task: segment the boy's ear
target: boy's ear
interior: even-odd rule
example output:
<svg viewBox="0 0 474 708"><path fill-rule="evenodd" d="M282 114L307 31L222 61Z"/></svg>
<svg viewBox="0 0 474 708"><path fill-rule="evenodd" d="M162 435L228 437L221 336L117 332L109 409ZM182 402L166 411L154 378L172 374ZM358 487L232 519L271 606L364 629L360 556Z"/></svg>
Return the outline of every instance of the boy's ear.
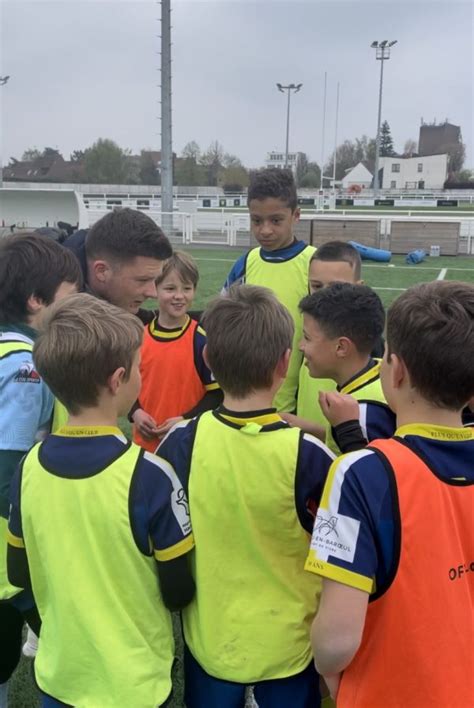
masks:
<svg viewBox="0 0 474 708"><path fill-rule="evenodd" d="M112 395L116 396L123 382L125 375L125 371L126 373L125 367L118 367L109 377L107 381L108 388Z"/></svg>
<svg viewBox="0 0 474 708"><path fill-rule="evenodd" d="M275 373L279 378L286 378L287 373L291 354L291 349L288 349L282 356L276 366Z"/></svg>
<svg viewBox="0 0 474 708"><path fill-rule="evenodd" d="M299 208L298 207L294 210L293 215L293 220L295 223L299 221L301 213Z"/></svg>
<svg viewBox="0 0 474 708"><path fill-rule="evenodd" d="M35 294L31 294L28 298L26 302L27 309L29 315L33 316L39 313L43 309L45 305L44 300L40 298Z"/></svg>
<svg viewBox="0 0 474 708"><path fill-rule="evenodd" d="M354 344L349 338L345 337L339 337L337 340L335 352L336 356L340 358L347 358L354 348Z"/></svg>
<svg viewBox="0 0 474 708"><path fill-rule="evenodd" d="M397 390L401 388L403 384L408 382L409 385L411 385L410 380L407 369L402 359L399 358L396 354L392 353L390 357L390 370L391 384L392 388Z"/></svg>

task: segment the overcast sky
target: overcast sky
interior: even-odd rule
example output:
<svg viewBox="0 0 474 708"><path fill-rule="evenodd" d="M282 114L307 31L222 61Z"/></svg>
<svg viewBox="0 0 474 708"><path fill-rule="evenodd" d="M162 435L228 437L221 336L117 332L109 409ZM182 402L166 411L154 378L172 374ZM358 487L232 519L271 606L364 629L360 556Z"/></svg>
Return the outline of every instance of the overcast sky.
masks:
<svg viewBox="0 0 474 708"><path fill-rule="evenodd" d="M286 123L286 97L276 90L275 82L304 84L302 90L292 99L290 149L305 151L312 160L321 161L324 71L328 76L328 90L325 157L333 150L337 81L341 86L338 142L363 135L375 136L380 65L370 44L374 40L399 40L384 68L383 117L391 126L396 150L402 150L407 138L418 139L420 121L448 120L461 126L467 149L467 166L474 167L473 8L472 0L378 0L369 3L364 0L248 0L172 0L173 82L173 149L179 154L187 141L196 140L203 149L216 139L249 166L261 166L268 150L284 150ZM8 84L0 88L3 162L31 147L56 146L67 159L72 150L88 148L98 137L111 138L132 151L160 147L159 98L160 4L151 0L0 0L0 75L12 75Z"/></svg>

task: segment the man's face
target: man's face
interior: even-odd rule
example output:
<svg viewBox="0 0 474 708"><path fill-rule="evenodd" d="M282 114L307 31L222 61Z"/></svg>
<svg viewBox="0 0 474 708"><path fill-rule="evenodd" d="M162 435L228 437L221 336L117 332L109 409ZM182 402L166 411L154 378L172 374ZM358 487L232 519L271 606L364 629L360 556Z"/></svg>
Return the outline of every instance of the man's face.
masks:
<svg viewBox="0 0 474 708"><path fill-rule="evenodd" d="M341 283L359 284L363 281L356 281L354 270L350 263L342 261L322 261L315 259L310 262L309 273L309 282L310 292L313 293L334 283Z"/></svg>
<svg viewBox="0 0 474 708"><path fill-rule="evenodd" d="M146 299L156 297L155 279L162 273L163 262L154 258L138 256L128 262L120 264L107 262L107 266L104 270L104 280L101 295L108 301L123 309L135 314Z"/></svg>
<svg viewBox="0 0 474 708"><path fill-rule="evenodd" d="M250 201L249 209L252 233L262 248L268 251L274 251L285 247L291 244L293 240L293 229L299 218L299 210L292 211L283 200L272 198L267 198L262 200L254 199Z"/></svg>
<svg viewBox="0 0 474 708"><path fill-rule="evenodd" d="M299 344L299 348L304 355L306 365L312 378L334 378L336 369L337 359L336 353L337 347L337 339L330 339L323 331L316 320L305 312L303 315L303 337Z"/></svg>

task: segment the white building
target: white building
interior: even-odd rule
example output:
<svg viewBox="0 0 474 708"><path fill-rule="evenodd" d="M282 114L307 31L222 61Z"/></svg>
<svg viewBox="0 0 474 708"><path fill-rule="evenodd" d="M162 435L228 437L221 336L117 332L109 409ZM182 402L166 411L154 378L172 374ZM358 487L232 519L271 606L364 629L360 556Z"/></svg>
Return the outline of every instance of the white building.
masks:
<svg viewBox="0 0 474 708"><path fill-rule="evenodd" d="M386 157L380 158L380 166L383 170L383 177L381 183L383 189L413 190L418 189L438 190L443 188L448 175L448 154L443 154L407 158L397 157Z"/></svg>
<svg viewBox="0 0 474 708"><path fill-rule="evenodd" d="M380 187L385 190L416 190L420 189L433 190L442 190L448 175L448 155L443 153L438 155L422 156L406 158L402 157L380 157L379 168ZM359 163L354 167L348 170L342 181L342 187L347 190L356 185L365 188L372 188L374 166L372 162L364 161Z"/></svg>
<svg viewBox="0 0 474 708"><path fill-rule="evenodd" d="M285 167L285 152L280 152L275 151L267 153L265 163L265 168L275 167L281 169ZM299 152L288 152L288 168L292 170L293 174L296 175L297 168L300 161L303 153Z"/></svg>
<svg viewBox="0 0 474 708"><path fill-rule="evenodd" d="M348 190L354 186L358 186L362 188L371 188L373 179L373 164L363 161L347 171L341 182L342 190Z"/></svg>

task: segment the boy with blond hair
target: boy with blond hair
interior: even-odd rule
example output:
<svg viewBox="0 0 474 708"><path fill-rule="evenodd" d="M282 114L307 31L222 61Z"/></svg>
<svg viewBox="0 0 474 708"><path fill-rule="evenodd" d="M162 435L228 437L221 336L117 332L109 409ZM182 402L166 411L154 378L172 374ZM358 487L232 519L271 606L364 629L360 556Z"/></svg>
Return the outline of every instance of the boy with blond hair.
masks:
<svg viewBox="0 0 474 708"><path fill-rule="evenodd" d="M195 588L187 570L186 554L194 547L186 497L172 466L126 440L117 426L117 417L126 413L137 396L140 384L139 354L144 328L134 315L89 295L74 295L51 310L35 343L34 356L39 373L69 412L68 423L32 449L24 459L12 483L8 541L8 572L11 583L32 588L42 622L41 638L35 664L35 677L48 705L151 706L163 705L172 691L170 674L174 656L170 609L179 609L190 601Z"/></svg>
<svg viewBox="0 0 474 708"><path fill-rule="evenodd" d="M164 264L162 273L156 280L158 311L154 319L145 329L141 355L140 371L142 380L139 398L130 416L134 423L133 440L149 451L155 451L160 440L176 422L185 418L191 418L202 412L216 408L222 400L222 393L203 357L206 340L205 330L188 314L194 299L199 278L199 273L195 262L189 254L177 250Z"/></svg>
<svg viewBox="0 0 474 708"><path fill-rule="evenodd" d="M210 303L202 319L207 333L206 358L224 392L224 405L191 421L178 423L161 444L159 452L176 470L188 491L197 549L192 559L197 592L194 600L184 612L186 706L190 708L221 708L225 706L244 706L246 685L252 684L259 708L285 706L300 708L319 705L318 676L314 670L309 643L309 623L312 603L317 601L319 586L303 569L314 518L309 510L316 505L333 456L321 442L284 422L271 403L287 371L294 327L289 313L268 289L245 285L231 288L228 294Z"/></svg>
<svg viewBox="0 0 474 708"><path fill-rule="evenodd" d="M472 531L472 512L474 504L474 428L462 428L462 411L474 395L474 286L464 283L434 281L410 288L393 303L388 312L387 347L380 374L387 401L396 414L398 426L394 438L372 442L368 448L339 458L330 470L314 528L306 570L324 577L320 608L313 625L312 640L316 665L325 677L339 708L397 708L401 706L466 707L474 704L472 673L472 617L474 538Z"/></svg>

